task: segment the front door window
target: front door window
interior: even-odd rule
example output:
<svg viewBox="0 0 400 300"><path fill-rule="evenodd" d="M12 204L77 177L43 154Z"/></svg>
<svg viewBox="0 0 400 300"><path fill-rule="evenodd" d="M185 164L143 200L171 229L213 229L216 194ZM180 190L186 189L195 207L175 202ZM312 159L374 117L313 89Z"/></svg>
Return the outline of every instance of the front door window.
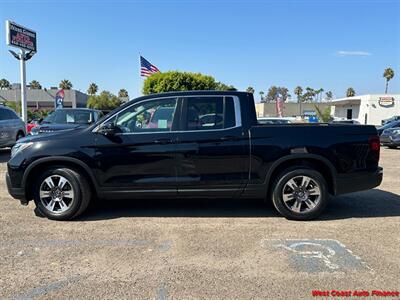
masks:
<svg viewBox="0 0 400 300"><path fill-rule="evenodd" d="M165 98L167 99L152 100L136 104L122 111L106 123L113 123L120 128L123 133L135 133L158 132L167 132L171 131L173 119L177 102L175 98Z"/></svg>

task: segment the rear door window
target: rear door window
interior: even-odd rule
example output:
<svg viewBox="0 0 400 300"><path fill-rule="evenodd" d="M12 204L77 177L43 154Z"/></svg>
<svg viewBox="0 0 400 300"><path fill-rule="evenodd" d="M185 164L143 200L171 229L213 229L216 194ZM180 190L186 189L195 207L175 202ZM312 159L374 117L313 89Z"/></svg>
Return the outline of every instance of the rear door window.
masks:
<svg viewBox="0 0 400 300"><path fill-rule="evenodd" d="M13 119L12 113L13 112L7 109L0 109L0 121L4 120L8 120Z"/></svg>
<svg viewBox="0 0 400 300"><path fill-rule="evenodd" d="M235 112L233 99L232 97L212 96L207 97L186 97L185 120L184 129L189 131L196 130L214 130L235 127Z"/></svg>
<svg viewBox="0 0 400 300"><path fill-rule="evenodd" d="M14 111L8 110L8 112L11 120L12 119L18 119L19 117L18 116Z"/></svg>

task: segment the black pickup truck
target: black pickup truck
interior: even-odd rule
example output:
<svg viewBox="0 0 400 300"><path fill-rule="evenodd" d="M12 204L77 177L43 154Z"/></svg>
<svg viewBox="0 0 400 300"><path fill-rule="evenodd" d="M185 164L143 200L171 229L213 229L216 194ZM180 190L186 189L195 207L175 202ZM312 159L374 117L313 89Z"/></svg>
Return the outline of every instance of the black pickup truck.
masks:
<svg viewBox="0 0 400 300"><path fill-rule="evenodd" d="M150 95L132 100L85 129L72 129L61 134L57 133L24 138L13 147L6 177L9 193L24 204L33 199L39 211L48 218L59 220L71 219L81 214L90 202L99 198L110 199L126 198L140 200L146 198L205 198L259 198L272 201L277 210L286 218L298 220L309 220L318 217L328 202L329 196L369 189L378 186L382 180L382 169L378 166L380 150L380 141L374 126L331 124L280 124L262 125L257 123L253 94L230 91L190 91Z"/></svg>

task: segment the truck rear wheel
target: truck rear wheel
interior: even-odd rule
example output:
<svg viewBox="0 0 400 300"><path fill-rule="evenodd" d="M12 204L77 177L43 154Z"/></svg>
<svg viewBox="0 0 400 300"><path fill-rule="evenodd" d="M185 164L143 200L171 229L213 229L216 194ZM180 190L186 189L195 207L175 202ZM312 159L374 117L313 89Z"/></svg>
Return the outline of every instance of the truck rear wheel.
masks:
<svg viewBox="0 0 400 300"><path fill-rule="evenodd" d="M279 213L288 219L293 220L311 220L317 218L322 212L326 206L329 198L327 183L321 174L315 170L302 167L293 167L279 174L272 187L272 202Z"/></svg>

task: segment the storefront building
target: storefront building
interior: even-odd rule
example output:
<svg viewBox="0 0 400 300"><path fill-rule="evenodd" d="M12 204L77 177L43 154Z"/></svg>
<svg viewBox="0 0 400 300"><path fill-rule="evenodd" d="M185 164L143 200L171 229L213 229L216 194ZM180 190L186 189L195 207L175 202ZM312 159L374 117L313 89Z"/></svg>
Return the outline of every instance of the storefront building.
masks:
<svg viewBox="0 0 400 300"><path fill-rule="evenodd" d="M332 104L331 113L333 117L343 119L351 119L360 122L360 124L381 125L383 120L396 116L400 116L400 94L371 94L367 95L363 95L333 100L331 103Z"/></svg>

